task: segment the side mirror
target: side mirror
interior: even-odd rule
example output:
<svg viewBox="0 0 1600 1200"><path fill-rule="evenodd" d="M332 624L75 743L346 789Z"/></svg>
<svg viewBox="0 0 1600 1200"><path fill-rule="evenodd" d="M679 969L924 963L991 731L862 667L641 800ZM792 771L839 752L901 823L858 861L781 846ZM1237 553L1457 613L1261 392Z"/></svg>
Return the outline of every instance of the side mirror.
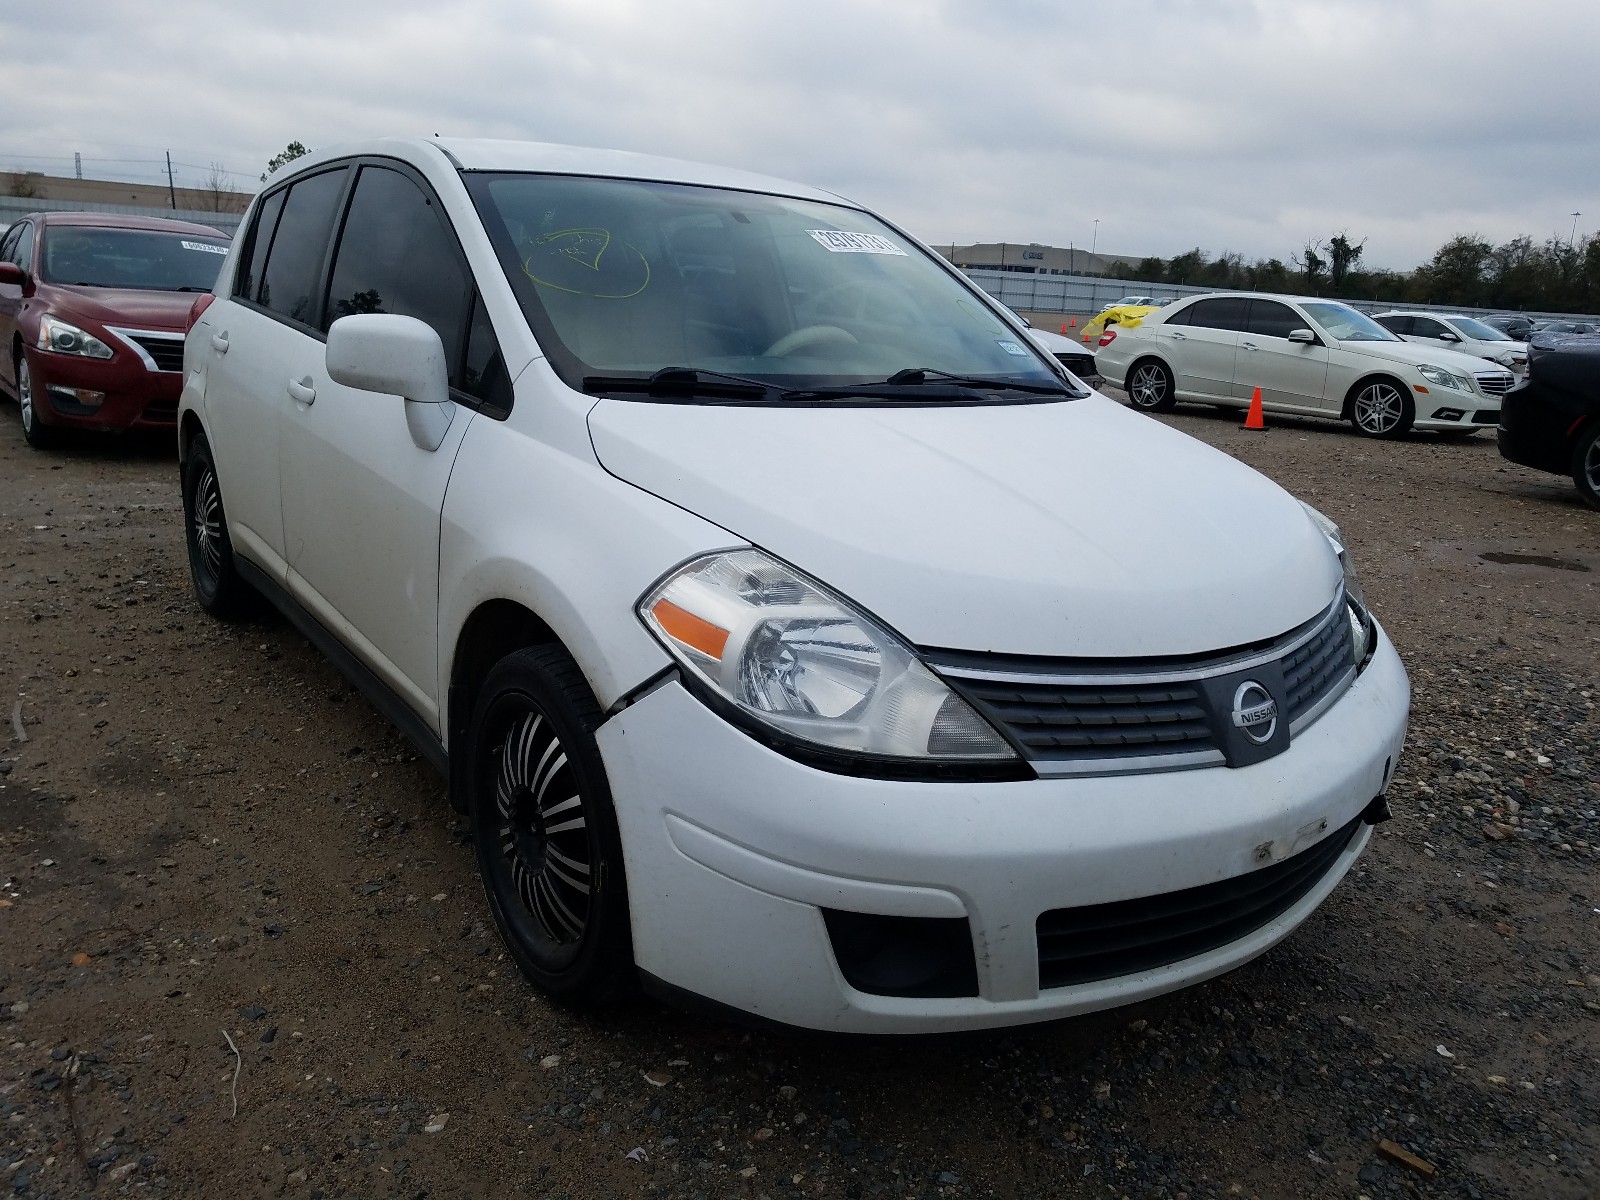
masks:
<svg viewBox="0 0 1600 1200"><path fill-rule="evenodd" d="M1446 331L1437 335L1440 341L1459 343L1462 339L1457 333Z"/></svg>
<svg viewBox="0 0 1600 1200"><path fill-rule="evenodd" d="M408 427L414 442L423 450L436 451L451 423L455 411L449 395L447 368L442 341L432 328L416 318L390 314L358 314L337 319L329 330L324 358L329 376L336 382L357 389L403 396Z"/></svg>
<svg viewBox="0 0 1600 1200"><path fill-rule="evenodd" d="M0 262L0 283L9 284L17 286L25 286L28 281L28 275L21 267L14 263L8 262Z"/></svg>
<svg viewBox="0 0 1600 1200"><path fill-rule="evenodd" d="M1317 340L1315 333L1311 330L1306 328L1300 328L1289 331L1287 340L1293 343L1308 344L1315 344Z"/></svg>

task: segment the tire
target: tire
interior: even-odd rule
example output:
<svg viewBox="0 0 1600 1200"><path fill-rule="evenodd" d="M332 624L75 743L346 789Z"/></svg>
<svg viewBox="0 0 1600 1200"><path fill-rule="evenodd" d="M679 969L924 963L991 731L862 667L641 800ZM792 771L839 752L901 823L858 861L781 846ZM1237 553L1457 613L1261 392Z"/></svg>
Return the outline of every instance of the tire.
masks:
<svg viewBox="0 0 1600 1200"><path fill-rule="evenodd" d="M584 1009L628 996L637 987L621 844L608 783L593 732L603 717L578 667L561 646L547 645L518 650L498 662L488 674L475 705L468 736L468 805L479 869L494 920L513 960L528 980L557 1002Z"/></svg>
<svg viewBox="0 0 1600 1200"><path fill-rule="evenodd" d="M1600 421L1594 421L1579 437L1574 449L1572 461L1572 477L1580 495L1593 508L1600 509Z"/></svg>
<svg viewBox="0 0 1600 1200"><path fill-rule="evenodd" d="M62 440L60 432L40 420L31 377L31 372L26 353L18 353L15 367L16 391L24 437L27 443L35 449L50 449L59 446Z"/></svg>
<svg viewBox="0 0 1600 1200"><path fill-rule="evenodd" d="M201 434L194 439L182 475L186 541L192 582L197 601L202 609L214 618L231 619L248 615L253 611L257 593L237 572L214 460L205 435Z"/></svg>
<svg viewBox="0 0 1600 1200"><path fill-rule="evenodd" d="M1128 373L1126 379L1126 391L1131 405L1142 412L1169 412L1176 404L1174 379L1170 370L1157 359L1144 359L1135 363Z"/></svg>
<svg viewBox="0 0 1600 1200"><path fill-rule="evenodd" d="M1369 437L1393 439L1402 437L1409 432L1415 419L1414 404L1406 388L1392 379L1380 378L1362 382L1351 394L1349 417L1351 424L1359 434Z"/></svg>

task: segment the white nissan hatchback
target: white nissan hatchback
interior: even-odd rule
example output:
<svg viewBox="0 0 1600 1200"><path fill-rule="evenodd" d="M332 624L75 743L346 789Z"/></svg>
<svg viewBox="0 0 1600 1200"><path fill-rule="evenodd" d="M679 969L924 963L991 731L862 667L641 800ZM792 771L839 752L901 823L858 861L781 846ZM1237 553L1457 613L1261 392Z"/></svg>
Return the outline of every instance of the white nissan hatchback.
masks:
<svg viewBox="0 0 1600 1200"><path fill-rule="evenodd" d="M903 231L837 196L770 178L630 154L490 141L392 140L310 155L256 197L214 294L199 301L186 349L179 441L190 561L201 606L227 616L264 594L335 660L448 776L451 798L470 815L487 900L513 958L533 983L568 1003L596 1003L634 986L799 1026L864 1033L934 1031L1029 1022L1126 1003L1218 974L1264 951L1312 914L1367 844L1404 739L1410 691L1399 658L1367 609L1335 527L1246 466L1084 389L1027 338L1012 316Z"/></svg>

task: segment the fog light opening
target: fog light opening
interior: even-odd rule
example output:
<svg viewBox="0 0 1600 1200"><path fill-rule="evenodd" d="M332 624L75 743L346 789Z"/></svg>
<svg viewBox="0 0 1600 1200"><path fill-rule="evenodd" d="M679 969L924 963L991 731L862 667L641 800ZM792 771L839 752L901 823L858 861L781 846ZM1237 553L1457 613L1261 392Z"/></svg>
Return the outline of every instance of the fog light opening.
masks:
<svg viewBox="0 0 1600 1200"><path fill-rule="evenodd" d="M49 384L46 388L46 392L53 405L66 411L79 410L93 411L99 409L105 400L105 393L89 389L77 388L56 384Z"/></svg>
<svg viewBox="0 0 1600 1200"><path fill-rule="evenodd" d="M1459 421L1465 416L1464 410L1452 408L1439 408L1433 412L1432 419L1438 420Z"/></svg>
<svg viewBox="0 0 1600 1200"><path fill-rule="evenodd" d="M972 939L967 918L919 918L888 916L822 909L836 961L847 983L858 991L874 995L931 998L936 997L971 997L979 994Z"/></svg>

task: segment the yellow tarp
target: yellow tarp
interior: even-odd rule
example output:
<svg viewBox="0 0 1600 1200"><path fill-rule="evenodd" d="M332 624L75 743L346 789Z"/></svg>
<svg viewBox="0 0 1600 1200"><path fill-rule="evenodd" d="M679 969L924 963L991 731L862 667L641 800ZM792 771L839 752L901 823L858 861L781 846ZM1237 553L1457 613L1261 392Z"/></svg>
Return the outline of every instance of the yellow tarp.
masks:
<svg viewBox="0 0 1600 1200"><path fill-rule="evenodd" d="M1123 326L1135 326L1141 323L1143 317L1151 313L1159 311L1159 306L1133 305L1126 305L1111 308L1101 313L1083 327L1082 340L1092 346L1097 342L1108 324Z"/></svg>

